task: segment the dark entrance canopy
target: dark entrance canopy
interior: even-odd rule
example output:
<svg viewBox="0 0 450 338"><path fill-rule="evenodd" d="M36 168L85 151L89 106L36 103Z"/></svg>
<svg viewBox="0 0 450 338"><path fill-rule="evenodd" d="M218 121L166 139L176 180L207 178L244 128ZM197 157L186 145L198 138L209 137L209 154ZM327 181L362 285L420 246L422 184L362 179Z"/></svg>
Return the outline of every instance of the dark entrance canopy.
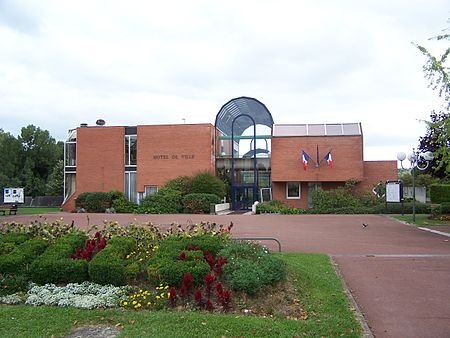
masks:
<svg viewBox="0 0 450 338"><path fill-rule="evenodd" d="M254 98L246 97L239 97L231 100L223 105L216 117L215 126L218 129L225 135L232 136L232 122L236 119L234 126L234 136L241 136L246 129L254 125L250 118L243 118L237 119L235 118L241 115L248 115L252 117L256 125L264 125L272 129L273 123L273 119L271 114L264 104Z"/></svg>

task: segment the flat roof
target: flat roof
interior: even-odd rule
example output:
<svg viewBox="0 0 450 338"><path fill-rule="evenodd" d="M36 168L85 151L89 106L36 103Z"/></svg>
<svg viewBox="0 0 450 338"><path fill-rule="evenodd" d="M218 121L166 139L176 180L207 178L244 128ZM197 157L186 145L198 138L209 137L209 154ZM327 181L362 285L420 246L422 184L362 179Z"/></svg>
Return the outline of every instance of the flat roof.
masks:
<svg viewBox="0 0 450 338"><path fill-rule="evenodd" d="M274 124L272 133L273 137L284 137L307 136L357 136L362 135L361 123L331 123L329 124Z"/></svg>

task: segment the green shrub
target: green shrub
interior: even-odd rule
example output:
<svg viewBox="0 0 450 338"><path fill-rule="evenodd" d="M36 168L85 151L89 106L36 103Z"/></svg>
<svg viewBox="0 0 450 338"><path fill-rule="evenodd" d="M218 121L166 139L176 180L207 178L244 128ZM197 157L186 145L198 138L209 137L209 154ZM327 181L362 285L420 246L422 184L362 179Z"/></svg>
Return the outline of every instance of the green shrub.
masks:
<svg viewBox="0 0 450 338"><path fill-rule="evenodd" d="M77 247L83 247L86 241L86 234L79 232L75 232L60 238L52 245L47 248L43 254L34 260L30 267L30 272L31 280L39 284L53 283L57 284L62 283L71 283L69 282L79 283L88 280L87 260L74 260L69 258L70 254L74 253Z"/></svg>
<svg viewBox="0 0 450 338"><path fill-rule="evenodd" d="M169 285L178 287L181 286L185 273L190 273L193 278L194 287L202 284L205 275L210 271L210 267L207 262L203 258L203 253L198 254L202 258L198 260L190 259L185 261L164 259L153 260L149 266L148 271L148 277L151 282L156 284L161 283L166 283Z"/></svg>
<svg viewBox="0 0 450 338"><path fill-rule="evenodd" d="M181 250L187 250L188 246L195 248L197 245L203 251L208 250L211 255L215 257L220 250L222 250L225 244L230 241L220 236L203 235L201 236L188 237L184 237L170 236L165 238L161 241L158 249L155 254L155 258L160 257L168 257L169 259L176 260Z"/></svg>
<svg viewBox="0 0 450 338"><path fill-rule="evenodd" d="M9 242L0 242L0 256L7 254L14 250L14 249L16 246L16 244Z"/></svg>
<svg viewBox="0 0 450 338"><path fill-rule="evenodd" d="M3 296L16 293L22 291L26 291L29 283L29 280L26 275L22 274L17 275L13 274L0 274L0 296Z"/></svg>
<svg viewBox="0 0 450 338"><path fill-rule="evenodd" d="M275 200L271 200L273 201L263 202L258 204L257 207L257 211L256 211L258 214L263 213L267 213L288 214L305 214L309 212L306 209L294 208L288 206L281 201Z"/></svg>
<svg viewBox="0 0 450 338"><path fill-rule="evenodd" d="M180 213L183 209L182 202L182 195L180 191L169 188L162 187L158 192L153 195L145 197L140 204L139 211L143 213L160 214Z"/></svg>
<svg viewBox="0 0 450 338"><path fill-rule="evenodd" d="M134 240L126 237L115 237L109 240L105 248L101 251L90 261L88 269L91 281L100 284L112 284L118 286L127 284L127 277L126 258L127 254L133 250L135 246Z"/></svg>
<svg viewBox="0 0 450 338"><path fill-rule="evenodd" d="M210 172L202 172L197 174L192 178L191 187L191 193L201 193L212 194L217 195L221 200L225 195L225 187L224 182Z"/></svg>
<svg viewBox="0 0 450 338"><path fill-rule="evenodd" d="M430 187L430 194L431 202L434 203L441 203L450 202L450 184L432 184Z"/></svg>
<svg viewBox="0 0 450 338"><path fill-rule="evenodd" d="M284 279L287 274L287 269L285 264L279 259L268 252L265 248L258 244L245 242L230 241L217 255L228 257L228 264L225 264L223 268L225 282L235 291L242 291L252 295L258 292L263 285L274 284Z"/></svg>
<svg viewBox="0 0 450 338"><path fill-rule="evenodd" d="M210 204L219 204L221 200L218 196L213 194L199 193L192 193L194 194L189 194L183 197L183 202L184 212L189 213L210 213Z"/></svg>
<svg viewBox="0 0 450 338"><path fill-rule="evenodd" d="M180 176L176 178L169 181L165 183L164 187L167 188L180 191L183 197L184 196L192 193L192 177L186 176Z"/></svg>
<svg viewBox="0 0 450 338"><path fill-rule="evenodd" d="M386 208L386 204L383 203L371 208L370 209L371 213L376 214L402 214L402 203L388 203ZM416 214L427 214L431 212L429 205L416 201ZM403 206L403 213L407 214L411 214L413 211L413 202L406 202Z"/></svg>
<svg viewBox="0 0 450 338"><path fill-rule="evenodd" d="M160 243L159 248L150 262L148 270L148 277L151 282L165 283L176 286L180 286L185 273L189 272L193 277L194 284L199 285L203 282L203 277L211 270L208 264L204 259L203 252L206 250L215 258L219 252L229 240L225 239L221 236L203 235L199 236L187 237L170 236L163 239ZM182 261L178 259L181 251L185 251L186 260ZM198 251L189 251L188 247L196 248L197 246L201 249Z"/></svg>
<svg viewBox="0 0 450 338"><path fill-rule="evenodd" d="M447 203L442 203L440 206L442 215L443 214L450 214L450 203L446 202Z"/></svg>
<svg viewBox="0 0 450 338"><path fill-rule="evenodd" d="M340 188L329 190L324 190L320 188L317 189L312 192L312 198L313 208L319 212L326 211L339 208L348 207L357 207L361 205L361 204L357 197L354 195L347 189L340 187Z"/></svg>
<svg viewBox="0 0 450 338"><path fill-rule="evenodd" d="M11 232L12 233L8 233L2 236L1 243L12 243L15 245L21 244L22 243L29 239L29 236L25 234L21 233Z"/></svg>
<svg viewBox="0 0 450 338"><path fill-rule="evenodd" d="M0 257L0 271L3 273L12 274L16 274L23 273L27 270L27 266L35 259L44 252L48 245L48 242L40 239L32 239L23 243L16 247L13 251L6 255Z"/></svg>
<svg viewBox="0 0 450 338"><path fill-rule="evenodd" d="M76 199L76 207L85 208L87 212L104 212L106 209L111 207L112 199L113 196L117 196L117 192L86 192L80 194Z"/></svg>
<svg viewBox="0 0 450 338"><path fill-rule="evenodd" d="M138 205L132 202L128 201L124 195L122 196L113 200L112 201L112 206L117 213L133 213L137 211Z"/></svg>

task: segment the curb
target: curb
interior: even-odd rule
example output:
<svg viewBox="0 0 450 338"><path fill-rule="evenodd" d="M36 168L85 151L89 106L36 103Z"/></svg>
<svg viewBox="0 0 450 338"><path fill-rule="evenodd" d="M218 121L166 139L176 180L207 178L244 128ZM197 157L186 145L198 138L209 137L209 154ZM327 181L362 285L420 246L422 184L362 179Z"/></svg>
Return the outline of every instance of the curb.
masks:
<svg viewBox="0 0 450 338"><path fill-rule="evenodd" d="M360 324L362 328L362 337L367 338L373 338L375 337L372 332L361 310L357 304L356 301L347 285L340 271L337 263L336 263L331 255L328 255L335 271L338 276L341 280L342 286L351 306L354 310L355 315L357 320Z"/></svg>

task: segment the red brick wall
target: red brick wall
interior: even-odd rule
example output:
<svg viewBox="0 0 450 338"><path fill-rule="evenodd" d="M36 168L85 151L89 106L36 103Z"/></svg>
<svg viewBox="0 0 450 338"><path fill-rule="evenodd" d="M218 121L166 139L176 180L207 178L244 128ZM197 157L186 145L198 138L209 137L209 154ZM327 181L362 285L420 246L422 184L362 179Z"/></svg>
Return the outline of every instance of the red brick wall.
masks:
<svg viewBox="0 0 450 338"><path fill-rule="evenodd" d="M214 127L210 124L186 124L181 125L163 125L137 126L137 192L143 192L146 185L154 185L161 186L167 181L182 175L192 175L200 171L207 171L215 172L214 131Z"/></svg>
<svg viewBox="0 0 450 338"><path fill-rule="evenodd" d="M313 137L309 137L276 137L272 138L272 181L301 181L305 182L344 181L353 178L361 181L363 177L363 143L362 136L345 136ZM319 153L321 162L318 168L312 162L308 163L307 170L304 172L301 154L302 148L316 163L317 155L317 144L319 147ZM331 150L333 162L332 170L323 159L329 150Z"/></svg>
<svg viewBox="0 0 450 338"><path fill-rule="evenodd" d="M66 210L73 210L75 206L73 201L76 196L83 192L88 192L117 190L124 191L124 127L87 127L85 128L77 128L77 160L76 183L76 193L62 206Z"/></svg>
<svg viewBox="0 0 450 338"><path fill-rule="evenodd" d="M397 169L397 161L364 161L364 176L362 181L357 186L358 191L371 191L374 185L380 182L385 182L388 180L398 180Z"/></svg>

